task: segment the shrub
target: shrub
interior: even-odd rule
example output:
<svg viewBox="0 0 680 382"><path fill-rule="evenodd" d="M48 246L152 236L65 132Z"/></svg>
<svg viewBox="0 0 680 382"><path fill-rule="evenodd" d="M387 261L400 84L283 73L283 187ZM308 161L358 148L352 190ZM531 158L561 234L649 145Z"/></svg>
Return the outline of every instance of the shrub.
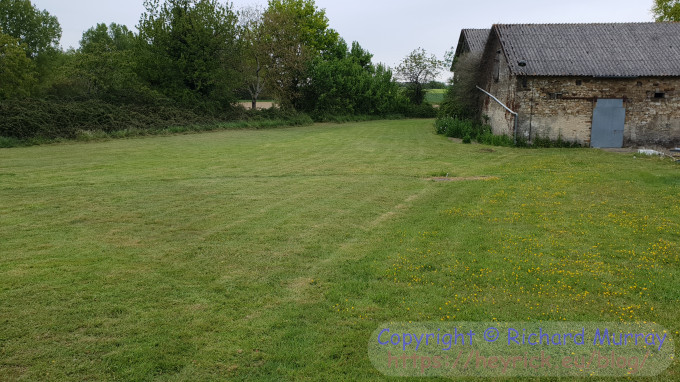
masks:
<svg viewBox="0 0 680 382"><path fill-rule="evenodd" d="M495 135L489 131L479 136L478 136L477 140L479 143L496 146L501 146L510 147L514 146L514 142L512 138L506 135Z"/></svg>
<svg viewBox="0 0 680 382"><path fill-rule="evenodd" d="M461 119L449 117L442 117L435 120L435 130L437 134L444 135L450 137L463 139L464 143L474 140L480 143L497 146L539 148L539 147L552 148L571 148L582 147L577 142L565 141L561 136L556 140L552 140L548 138L538 137L534 138L531 143L522 137L518 137L516 144L513 138L506 135L493 135L490 125L480 124L468 119Z"/></svg>
<svg viewBox="0 0 680 382"><path fill-rule="evenodd" d="M538 136L534 138L529 146L535 148L575 148L582 147L579 143L570 141L565 141L560 134L557 140L552 140L547 137L542 137Z"/></svg>
<svg viewBox="0 0 680 382"><path fill-rule="evenodd" d="M486 133L492 132L489 126L476 123L468 119L462 119L447 117L443 118L439 118L435 123L435 129L438 134L443 134L449 137L458 138L464 138L469 135L470 139L478 140L478 137Z"/></svg>
<svg viewBox="0 0 680 382"><path fill-rule="evenodd" d="M251 128L262 128L311 124L311 118L305 114L277 109L261 110L246 110L242 108L227 109L211 113L172 105L115 105L98 100L76 101L63 101L40 99L25 99L0 101L0 144L6 147L18 146L17 141L32 144L59 139L74 139L86 141L108 138L128 137L152 134L174 133L244 127Z"/></svg>
<svg viewBox="0 0 680 382"><path fill-rule="evenodd" d="M437 117L437 111L430 103L424 103L419 105L409 104L406 108L404 112L405 116L409 118L433 118Z"/></svg>

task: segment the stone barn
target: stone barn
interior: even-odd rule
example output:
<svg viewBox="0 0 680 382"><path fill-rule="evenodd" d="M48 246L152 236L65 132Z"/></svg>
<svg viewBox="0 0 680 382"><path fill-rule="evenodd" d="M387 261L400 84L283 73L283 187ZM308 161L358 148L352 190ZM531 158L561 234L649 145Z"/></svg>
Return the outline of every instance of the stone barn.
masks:
<svg viewBox="0 0 680 382"><path fill-rule="evenodd" d="M613 147L651 145L668 146L680 144L680 23L615 23L611 24L536 24L494 25L488 32L463 30L457 51L457 56L473 50L480 36L487 35L480 64L479 87L489 94L482 98L482 115L487 117L495 134L515 135L530 140L536 137L574 141L586 146L597 147Z"/></svg>

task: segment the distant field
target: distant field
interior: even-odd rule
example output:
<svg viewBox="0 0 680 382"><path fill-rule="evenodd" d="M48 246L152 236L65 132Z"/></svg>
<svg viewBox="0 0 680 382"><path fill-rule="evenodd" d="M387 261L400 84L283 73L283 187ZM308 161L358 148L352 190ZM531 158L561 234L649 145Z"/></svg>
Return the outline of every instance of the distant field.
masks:
<svg viewBox="0 0 680 382"><path fill-rule="evenodd" d="M427 90L426 101L427 102L432 104L437 105L441 104L443 102L446 90L444 89L429 89L431 90Z"/></svg>
<svg viewBox="0 0 680 382"><path fill-rule="evenodd" d="M257 103L257 108L260 109L268 109L274 106L274 100L261 100L263 101L258 100ZM247 109L251 109L252 107L252 100L241 100L237 103Z"/></svg>
<svg viewBox="0 0 680 382"><path fill-rule="evenodd" d="M680 166L669 161L586 149L520 149L458 144L434 134L431 120L403 120L262 130L245 130L0 150L0 380L156 380L179 381L244 380L386 380L367 359L367 343L379 324L388 321L649 321L665 326L677 340L680 336ZM674 380L680 371L677 362L655 381Z"/></svg>

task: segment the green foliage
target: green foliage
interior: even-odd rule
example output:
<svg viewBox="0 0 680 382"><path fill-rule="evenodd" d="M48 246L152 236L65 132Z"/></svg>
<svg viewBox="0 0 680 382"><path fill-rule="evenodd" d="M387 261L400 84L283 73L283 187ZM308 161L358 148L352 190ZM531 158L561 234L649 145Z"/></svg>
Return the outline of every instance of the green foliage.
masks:
<svg viewBox="0 0 680 382"><path fill-rule="evenodd" d="M77 100L82 101L90 99L102 100L116 104L123 103L151 104L162 103L168 103L169 99L157 91L151 90L148 84L137 75L138 62L135 48L121 51L104 49L98 53L85 53L81 51L70 50L65 53L56 54L51 61L52 68L48 76L43 79L42 88L42 95L48 98L58 98L64 100Z"/></svg>
<svg viewBox="0 0 680 382"><path fill-rule="evenodd" d="M260 97L266 88L267 71L266 69L268 60L270 56L266 46L265 33L263 26L263 10L255 6L250 6L241 9L238 13L239 17L240 51L241 58L239 67L248 93L252 101L251 108L257 110L257 102Z"/></svg>
<svg viewBox="0 0 680 382"><path fill-rule="evenodd" d="M436 134L442 134L450 137L464 139L462 138L469 137L475 140L479 137L487 133L491 133L491 128L487 125L482 125L474 122L468 119L461 119L449 117L436 119L435 126Z"/></svg>
<svg viewBox="0 0 680 382"><path fill-rule="evenodd" d="M176 132L211 130L219 128L236 127L248 128L302 125L311 123L311 119L303 114L275 109L256 111L239 109L219 114L210 114L200 111L169 105L137 105L131 104L115 105L111 103L92 99L84 101L64 101L37 99L30 100L12 100L0 102L0 136L21 141L65 139L84 139L87 135L98 134L104 136L117 137L156 134L174 126Z"/></svg>
<svg viewBox="0 0 680 382"><path fill-rule="evenodd" d="M309 79L308 84L303 87L301 109L313 115L316 120L328 120L329 116L352 115L386 115L400 112L405 102L398 85L393 81L391 71L382 65L374 66L371 62L372 55L355 42L350 50L341 38L333 58L327 59L321 56L317 57L311 64L307 72Z"/></svg>
<svg viewBox="0 0 680 382"><path fill-rule="evenodd" d="M80 52L87 54L100 54L108 52L115 52L132 50L136 44L136 35L124 25L113 23L108 26L105 24L100 23L84 32L83 36L80 42Z"/></svg>
<svg viewBox="0 0 680 382"><path fill-rule="evenodd" d="M186 110L170 107L158 107L127 105L116 106L112 104L96 100L75 101L25 100L0 103L0 136L11 137L22 139L35 138L74 138L79 131L86 130L100 130L106 132L131 128L152 130L173 125L214 122L215 119Z"/></svg>
<svg viewBox="0 0 680 382"><path fill-rule="evenodd" d="M139 73L150 85L172 99L186 104L204 105L208 99L214 106L207 106L221 108L228 106L234 99L232 90L240 80L237 75L237 33L236 26L237 18L229 5L223 5L216 0L168 0L162 3L158 0L148 0L144 3L146 11L142 16L139 27L142 46L140 53L141 62Z"/></svg>
<svg viewBox="0 0 680 382"><path fill-rule="evenodd" d="M656 22L664 22L668 21L673 22L680 22L680 0L654 0L654 4L652 10L653 16L654 14Z"/></svg>
<svg viewBox="0 0 680 382"><path fill-rule="evenodd" d="M235 104L238 95L256 100L264 94L274 97L283 110L304 111L318 120L369 118L399 115L414 117L434 117L435 111L430 105L412 106L386 66L371 64L372 54L355 42L350 48L328 24L325 10L317 8L313 0L270 0L268 9L246 8L239 13L240 21L229 3L225 4L217 0L146 0L136 35L125 26L117 24L98 24L84 32L78 49L60 50L57 46L61 31L57 20L44 11L39 11L27 0L0 0L0 26L5 33L0 35L0 100L11 100L0 105L0 134L11 139L44 139L97 137L99 133L81 133L95 131L105 134L143 134L170 126L202 125L247 118Z"/></svg>
<svg viewBox="0 0 680 382"><path fill-rule="evenodd" d="M32 61L31 65L27 63L24 69L6 71L4 74L15 73L6 78L0 78L0 81L9 83L6 85L0 85L4 88L12 88L11 94L21 96L39 94L47 80L52 77L55 69L53 62L62 53L59 49L59 42L61 35L61 28L56 17L52 16L45 10L41 11L28 0L0 0L0 33L10 36L19 41L24 53ZM12 60L16 63L18 59L14 51ZM13 64L5 63L12 66Z"/></svg>
<svg viewBox="0 0 680 382"><path fill-rule="evenodd" d="M480 124L468 119L463 119L448 117L442 117L435 120L435 130L437 134L444 135L455 138L463 139L463 143L469 143L474 140L480 143L489 145L511 147L513 146L531 148L573 148L582 147L578 143L570 141L563 140L561 136L556 140L552 140L548 138L536 137L530 142L526 141L525 139L519 138L516 145L513 138L503 135L493 135L490 125Z"/></svg>
<svg viewBox="0 0 680 382"><path fill-rule="evenodd" d="M329 28L329 22L324 9L318 9L314 0L269 0L268 8L265 14L265 19L274 15L286 16L290 18L290 23L286 23L286 26L294 25L294 28L285 31L292 34L287 39L293 38L301 45L311 50L314 55L323 53L327 51L335 45L339 37L338 33L334 30ZM281 34L275 34L269 37L275 39ZM270 33L275 31L269 30Z"/></svg>
<svg viewBox="0 0 680 382"><path fill-rule="evenodd" d="M408 103L403 110L404 116L411 118L435 118L437 115L437 111L431 104L427 103L423 103L418 105L416 104Z"/></svg>
<svg viewBox="0 0 680 382"><path fill-rule="evenodd" d="M433 55L429 55L423 48L417 48L408 55L398 66L395 71L398 78L408 84L408 96L412 103L418 105L422 104L425 98L424 85L434 80L441 70L443 63Z"/></svg>
<svg viewBox="0 0 680 382"><path fill-rule="evenodd" d="M537 148L578 148L583 147L576 142L572 141L567 141L563 139L561 135L555 140L551 139L547 137L534 137L531 142L527 142L523 138L518 140L518 146L521 146Z"/></svg>
<svg viewBox="0 0 680 382"><path fill-rule="evenodd" d="M48 95L62 98L86 100L91 98L104 100L114 103L154 103L163 96L152 91L147 84L138 75L138 49L136 36L125 26L113 23L109 26L100 24L84 32L79 50L66 52L59 59L54 61L55 69L51 72L60 74L51 79L46 91Z"/></svg>
<svg viewBox="0 0 680 382"><path fill-rule="evenodd" d="M61 28L56 17L52 16L45 10L41 11L32 4L30 0L0 0L0 31L17 39L26 46L26 52L29 57L34 58L43 53L51 51L57 50L61 36Z"/></svg>
<svg viewBox="0 0 680 382"><path fill-rule="evenodd" d="M373 55L368 51L364 49L360 46L359 42L354 41L349 52L349 57L355 61L359 65L363 68L369 71L374 70L372 62Z"/></svg>
<svg viewBox="0 0 680 382"><path fill-rule="evenodd" d="M313 0L270 0L268 8L263 15L262 29L264 29L265 43L268 54L267 67L267 83L283 108L304 108L302 101L302 87L307 78L306 72L311 62L321 55L332 55L338 52L344 53L343 49L338 47L339 34L328 27L329 23L324 10L318 10Z"/></svg>
<svg viewBox="0 0 680 382"><path fill-rule="evenodd" d="M480 111L480 91L475 87L479 82L479 64L481 60L481 54L475 53L468 53L458 58L454 66L454 76L450 81L450 85L445 95L440 109L442 116L466 119L478 120Z"/></svg>
<svg viewBox="0 0 680 382"><path fill-rule="evenodd" d="M496 146L511 147L515 146L514 139L506 135L494 135L491 131L486 131L477 136L477 142L488 145Z"/></svg>
<svg viewBox="0 0 680 382"><path fill-rule="evenodd" d="M8 35L0 33L0 100L28 96L37 83L35 63L27 57L26 44L20 44L19 40Z"/></svg>

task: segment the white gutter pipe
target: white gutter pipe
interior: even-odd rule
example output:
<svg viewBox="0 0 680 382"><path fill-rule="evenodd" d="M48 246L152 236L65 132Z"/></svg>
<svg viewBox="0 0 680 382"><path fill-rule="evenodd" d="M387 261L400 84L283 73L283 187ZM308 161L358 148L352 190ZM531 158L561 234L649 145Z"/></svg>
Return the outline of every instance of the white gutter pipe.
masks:
<svg viewBox="0 0 680 382"><path fill-rule="evenodd" d="M477 85L476 88L478 89L487 95L492 99L499 104L514 116L514 144L517 145L517 141L518 119L518 113L513 111L494 96Z"/></svg>

